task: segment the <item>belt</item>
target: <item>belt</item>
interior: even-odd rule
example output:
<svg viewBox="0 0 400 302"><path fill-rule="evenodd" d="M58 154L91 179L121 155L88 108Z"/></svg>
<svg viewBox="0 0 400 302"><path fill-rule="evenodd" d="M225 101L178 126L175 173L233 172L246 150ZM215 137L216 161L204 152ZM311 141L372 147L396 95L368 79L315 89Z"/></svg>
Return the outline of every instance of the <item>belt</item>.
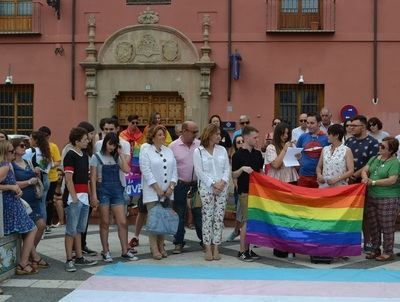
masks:
<svg viewBox="0 0 400 302"><path fill-rule="evenodd" d="M178 180L178 184L186 185L189 186L193 186L197 185L197 181L193 181L185 182L187 181Z"/></svg>

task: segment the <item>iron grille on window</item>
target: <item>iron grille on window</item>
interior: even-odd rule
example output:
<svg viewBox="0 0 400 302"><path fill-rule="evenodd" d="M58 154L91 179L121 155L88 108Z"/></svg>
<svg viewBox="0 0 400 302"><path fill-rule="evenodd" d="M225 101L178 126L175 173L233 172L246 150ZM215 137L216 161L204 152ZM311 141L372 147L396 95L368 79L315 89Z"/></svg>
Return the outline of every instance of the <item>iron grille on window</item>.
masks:
<svg viewBox="0 0 400 302"><path fill-rule="evenodd" d="M144 5L142 4L148 5L165 4L170 4L171 2L171 0L126 0L127 4L136 5Z"/></svg>
<svg viewBox="0 0 400 302"><path fill-rule="evenodd" d="M0 85L0 129L5 131L10 134L25 134L29 135L32 131L33 127L33 85Z"/></svg>
<svg viewBox="0 0 400 302"><path fill-rule="evenodd" d="M275 116L281 118L289 124L291 128L297 127L297 122L298 116L302 113L312 113L319 112L324 103L324 84L305 84L301 85L295 84L275 84Z"/></svg>

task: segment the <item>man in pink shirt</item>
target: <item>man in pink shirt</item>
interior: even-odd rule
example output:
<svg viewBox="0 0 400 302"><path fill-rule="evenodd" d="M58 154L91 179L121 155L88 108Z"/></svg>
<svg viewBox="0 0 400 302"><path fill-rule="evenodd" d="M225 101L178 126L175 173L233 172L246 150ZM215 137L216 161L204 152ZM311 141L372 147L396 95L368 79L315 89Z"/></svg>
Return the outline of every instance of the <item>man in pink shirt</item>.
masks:
<svg viewBox="0 0 400 302"><path fill-rule="evenodd" d="M198 133L198 126L193 121L187 121L182 124L182 132L181 136L169 145L173 152L176 160L178 173L178 182L174 189L174 209L177 213L179 217L179 226L174 240L175 248L173 252L174 254L178 254L182 253L185 244L184 240L185 228L185 220L187 208L187 194L189 190L197 193L197 181L193 166L193 154L195 149L199 147L200 142L196 137ZM198 238L201 240L200 245L202 245L202 224L201 207L192 207L191 209Z"/></svg>

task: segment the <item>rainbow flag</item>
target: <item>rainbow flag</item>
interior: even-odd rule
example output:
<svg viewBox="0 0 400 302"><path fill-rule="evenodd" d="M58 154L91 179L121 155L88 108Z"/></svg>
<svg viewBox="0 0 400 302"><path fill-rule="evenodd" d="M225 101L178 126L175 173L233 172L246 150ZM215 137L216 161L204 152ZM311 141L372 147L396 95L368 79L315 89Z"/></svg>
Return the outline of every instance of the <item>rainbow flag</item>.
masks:
<svg viewBox="0 0 400 302"><path fill-rule="evenodd" d="M360 184L321 189L307 188L291 185L258 173L252 173L250 177L250 184L248 206L247 241L250 243L269 247L284 251L315 256L335 257L346 256L356 256L361 254L361 234L365 193L366 185Z"/></svg>

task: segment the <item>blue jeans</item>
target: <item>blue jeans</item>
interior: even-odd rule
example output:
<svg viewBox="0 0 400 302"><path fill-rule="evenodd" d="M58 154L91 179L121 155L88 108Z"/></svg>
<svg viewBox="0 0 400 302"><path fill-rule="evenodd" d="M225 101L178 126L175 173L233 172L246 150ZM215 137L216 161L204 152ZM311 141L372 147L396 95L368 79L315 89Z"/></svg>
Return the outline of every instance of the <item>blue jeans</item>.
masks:
<svg viewBox="0 0 400 302"><path fill-rule="evenodd" d="M179 216L179 223L177 232L175 235L173 244L174 243L175 245L179 244L183 245L185 244L184 240L185 230L185 222L187 207L187 193L191 187L189 185L178 182L174 190L174 197L173 208ZM201 208L193 208L192 213L196 230L196 233L199 239L202 241L202 221Z"/></svg>
<svg viewBox="0 0 400 302"><path fill-rule="evenodd" d="M71 203L65 208L66 220L66 234L73 237L79 233L85 233L89 214L89 206L84 204L80 201L75 203Z"/></svg>
<svg viewBox="0 0 400 302"><path fill-rule="evenodd" d="M43 183L44 189L43 194L41 198L39 206L40 211L40 215L46 222L47 218L46 203L47 195L50 185L50 184L47 173L42 172L41 175L41 179Z"/></svg>

